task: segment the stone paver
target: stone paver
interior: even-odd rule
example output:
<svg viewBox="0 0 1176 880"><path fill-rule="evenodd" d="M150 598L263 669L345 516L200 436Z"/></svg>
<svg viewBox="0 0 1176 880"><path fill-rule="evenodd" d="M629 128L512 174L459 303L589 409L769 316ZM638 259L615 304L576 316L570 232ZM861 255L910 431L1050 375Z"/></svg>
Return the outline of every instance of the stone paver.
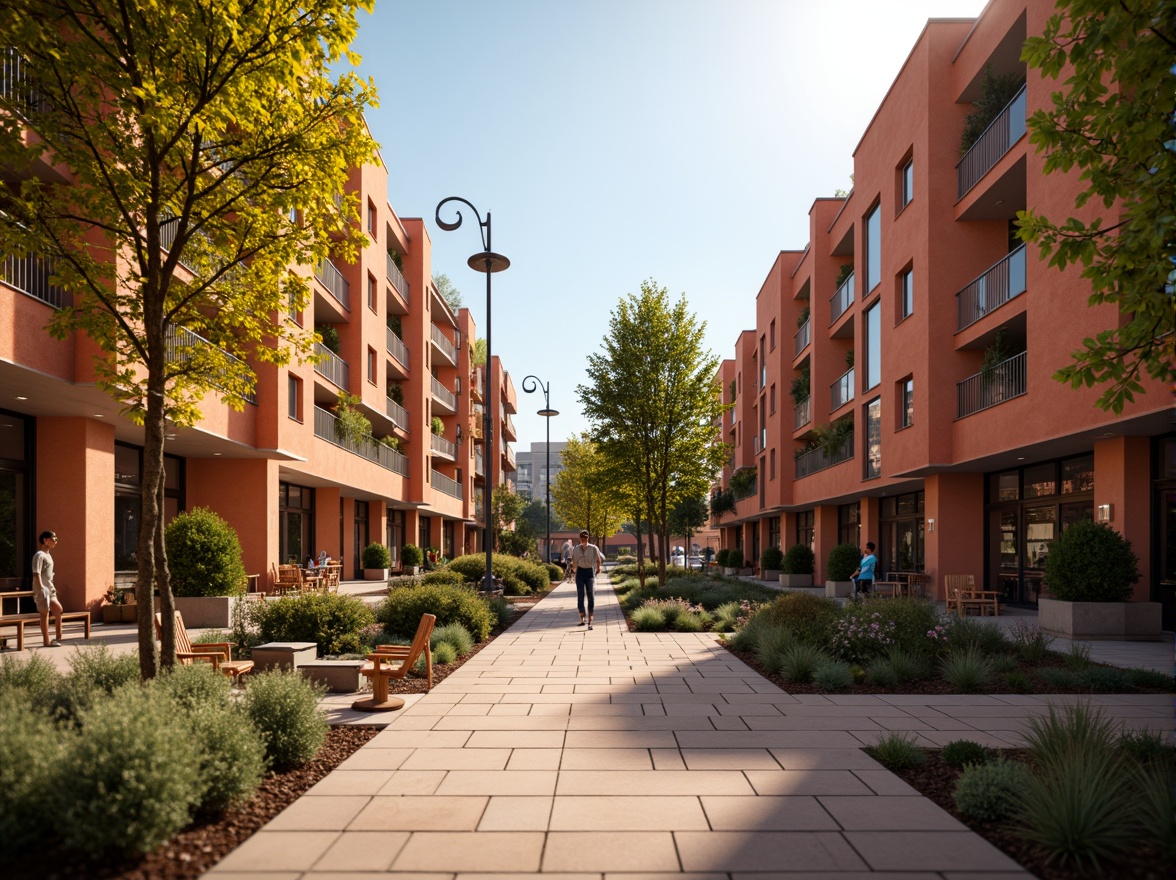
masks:
<svg viewBox="0 0 1176 880"><path fill-rule="evenodd" d="M891 731L909 731L930 746L965 737L998 746L1019 745L1026 719L1078 698L1033 696L787 695L728 653L708 634L629 634L613 592L601 584L594 630L577 627L573 587L564 584L427 695L414 696L399 713L357 719L388 727L205 876L212 880L377 880L495 880L537 874L570 880L728 880L888 878L892 880L1025 880L1031 875L860 750ZM1127 724L1171 732L1174 726L1168 697L1112 695L1087 698ZM352 721L341 701L331 717Z"/></svg>

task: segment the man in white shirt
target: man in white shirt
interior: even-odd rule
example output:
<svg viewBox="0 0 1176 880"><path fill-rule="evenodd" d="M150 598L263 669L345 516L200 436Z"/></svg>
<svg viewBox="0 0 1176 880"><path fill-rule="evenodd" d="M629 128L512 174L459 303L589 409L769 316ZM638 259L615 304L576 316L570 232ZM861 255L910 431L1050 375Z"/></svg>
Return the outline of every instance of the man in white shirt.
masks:
<svg viewBox="0 0 1176 880"><path fill-rule="evenodd" d="M589 543L589 532L583 529L580 533L580 544L572 549L572 563L576 571L577 605L580 616L580 625L587 623L588 629L593 629L595 576L602 571L602 554L596 545ZM587 619L584 615L587 607Z"/></svg>
<svg viewBox="0 0 1176 880"><path fill-rule="evenodd" d="M32 585L34 602L40 617L40 626L45 647L60 647L62 635L62 619L63 607L58 599L53 581L54 573L54 564L51 551L57 544L57 535L52 531L44 531L39 536L39 548L32 558ZM55 630L56 638L50 641L48 626L48 618L51 613L55 616Z"/></svg>

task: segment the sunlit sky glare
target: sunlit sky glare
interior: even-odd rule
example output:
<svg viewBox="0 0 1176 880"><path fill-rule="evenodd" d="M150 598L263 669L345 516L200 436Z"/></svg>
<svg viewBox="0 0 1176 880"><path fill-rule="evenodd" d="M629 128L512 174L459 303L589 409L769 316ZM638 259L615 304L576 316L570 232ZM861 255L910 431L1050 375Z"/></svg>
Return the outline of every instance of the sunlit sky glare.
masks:
<svg viewBox="0 0 1176 880"><path fill-rule="evenodd" d="M738 333L754 328L756 295L779 250L803 249L808 239L808 211L814 199L851 186L852 152L929 18L975 18L985 0L378 0L373 15L362 14L356 49L363 57L360 73L375 80L381 105L367 116L389 172L389 201L400 217L426 217L432 243L432 271L449 275L476 319L479 337L486 333L485 277L470 270L465 261L482 247L472 216L455 232L440 231L433 220L439 200L459 195L492 215L493 249L511 259L511 268L493 277L491 344L511 374L519 397L518 451L544 440L541 393L524 395L520 381L530 373L550 383L553 442L588 429L575 389L586 382L587 357L599 350L618 300L652 278L706 323L706 345L718 358L731 357Z"/></svg>

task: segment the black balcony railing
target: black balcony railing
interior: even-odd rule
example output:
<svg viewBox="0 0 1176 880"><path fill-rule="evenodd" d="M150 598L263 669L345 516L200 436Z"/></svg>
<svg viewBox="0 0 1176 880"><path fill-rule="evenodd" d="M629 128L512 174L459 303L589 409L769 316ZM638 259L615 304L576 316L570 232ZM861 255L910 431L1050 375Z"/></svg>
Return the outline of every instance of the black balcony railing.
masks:
<svg viewBox="0 0 1176 880"><path fill-rule="evenodd" d="M957 418L962 418L1025 394L1027 389L1026 376L1026 352L1022 352L998 364L991 370L978 373L957 384Z"/></svg>
<svg viewBox="0 0 1176 880"><path fill-rule="evenodd" d="M1026 288L1026 266L1025 245L1021 245L957 293L957 331L965 329L993 310L1024 292Z"/></svg>
<svg viewBox="0 0 1176 880"><path fill-rule="evenodd" d="M166 360L173 363L180 363L190 360L201 348L206 347L211 351L216 351L226 361L218 371L218 376L228 378L247 378L252 376L252 370L244 361L216 346L202 336L186 328L169 325L165 341ZM243 399L249 403L256 405L257 400L255 391L242 395ZM213 387L223 387L215 382Z"/></svg>
<svg viewBox="0 0 1176 880"><path fill-rule="evenodd" d="M854 398L854 381L855 373L852 367L830 386L831 396L831 412L836 410Z"/></svg>
<svg viewBox="0 0 1176 880"><path fill-rule="evenodd" d="M54 268L50 261L33 256L19 257L10 255L4 257L0 266L0 280L17 290L56 308L63 308L72 303L71 298L63 289L49 282Z"/></svg>
<svg viewBox="0 0 1176 880"><path fill-rule="evenodd" d="M349 367L348 363L324 345L320 343L315 343L314 351L318 358L314 365L315 371L343 390L349 389Z"/></svg>
<svg viewBox="0 0 1176 880"><path fill-rule="evenodd" d="M830 307L831 313L830 324L835 323L847 310L854 301L854 295L855 277L853 272L844 280L830 300Z"/></svg>
<svg viewBox="0 0 1176 880"><path fill-rule="evenodd" d="M463 495L461 484L449 477L435 470L431 470L431 483L435 489L454 498L461 499Z"/></svg>
<svg viewBox="0 0 1176 880"><path fill-rule="evenodd" d="M794 340L794 356L799 356L808 345L810 341L810 333L811 321L807 318L795 335Z"/></svg>
<svg viewBox="0 0 1176 880"><path fill-rule="evenodd" d="M369 436L359 440L354 440L343 435L338 426L338 419L333 413L316 406L314 413L314 426L315 436L401 475L408 476L408 459L390 447L373 439Z"/></svg>
<svg viewBox="0 0 1176 880"><path fill-rule="evenodd" d="M400 338L390 327L386 329L386 350L401 366L407 369L409 365L409 351L406 345Z"/></svg>
<svg viewBox="0 0 1176 880"><path fill-rule="evenodd" d="M391 284L400 294L407 304L409 300L409 283L401 271L397 266L391 254L388 253L386 263L386 275Z"/></svg>
<svg viewBox="0 0 1176 880"><path fill-rule="evenodd" d="M811 422L811 396L805 398L795 405L794 412L794 430L798 430Z"/></svg>
<svg viewBox="0 0 1176 880"><path fill-rule="evenodd" d="M335 300L345 309L349 310L349 283L337 267L329 259L325 259L315 266L315 276Z"/></svg>
<svg viewBox="0 0 1176 880"><path fill-rule="evenodd" d="M1026 131L1026 91L1023 85L1019 92L1004 108L967 152L957 165L958 187L957 198L961 198L982 179L985 174L1004 156Z"/></svg>
<svg viewBox="0 0 1176 880"><path fill-rule="evenodd" d="M851 432L846 439L839 444L827 444L804 453L797 457L795 461L795 477L799 479L854 458L853 448L854 436Z"/></svg>

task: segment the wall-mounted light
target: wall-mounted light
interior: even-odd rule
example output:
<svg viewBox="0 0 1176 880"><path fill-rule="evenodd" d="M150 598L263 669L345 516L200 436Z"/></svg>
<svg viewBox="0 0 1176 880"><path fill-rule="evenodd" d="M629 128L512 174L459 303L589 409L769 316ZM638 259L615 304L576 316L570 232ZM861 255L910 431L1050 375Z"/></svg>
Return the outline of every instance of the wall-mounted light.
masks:
<svg viewBox="0 0 1176 880"><path fill-rule="evenodd" d="M1113 504L1101 504L1097 506L1096 513L1096 520L1099 522L1111 522L1113 519Z"/></svg>
<svg viewBox="0 0 1176 880"><path fill-rule="evenodd" d="M935 522L936 522L934 518L929 518L927 521L927 532L935 532Z"/></svg>

